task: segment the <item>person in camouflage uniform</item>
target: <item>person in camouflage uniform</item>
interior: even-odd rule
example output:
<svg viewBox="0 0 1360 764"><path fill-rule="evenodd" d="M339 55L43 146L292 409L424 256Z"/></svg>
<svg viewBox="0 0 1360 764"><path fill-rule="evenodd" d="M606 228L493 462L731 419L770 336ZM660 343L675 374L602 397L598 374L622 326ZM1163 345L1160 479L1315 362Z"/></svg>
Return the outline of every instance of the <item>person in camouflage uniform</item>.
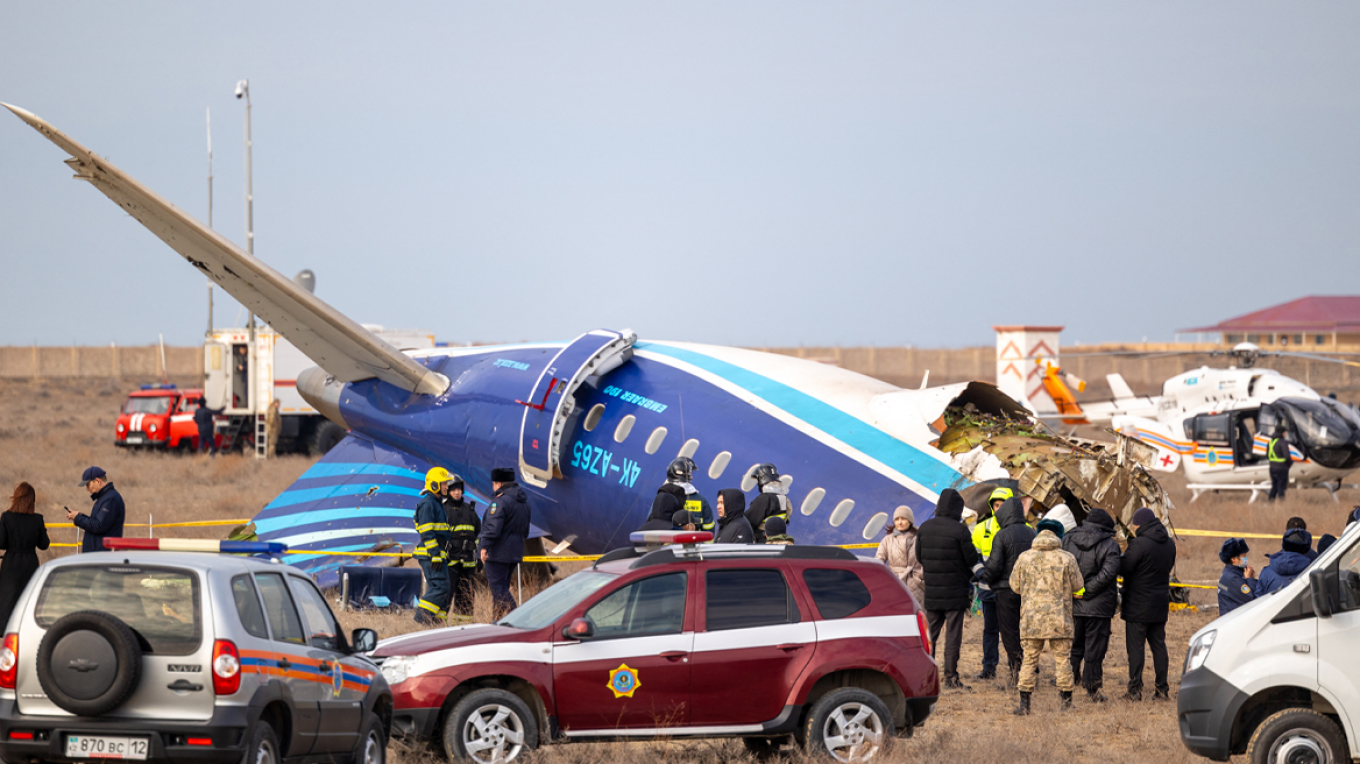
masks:
<svg viewBox="0 0 1360 764"><path fill-rule="evenodd" d="M1013 711L1017 715L1028 715L1030 711L1030 697L1035 687L1040 653L1046 647L1055 658L1056 678L1063 710L1071 708L1074 679L1069 657L1074 629L1072 600L1084 591L1084 583L1075 557L1061 548L1062 524L1055 520L1042 520L1037 526L1038 533L1030 549L1019 556L1009 580L1010 587L1022 599L1020 632L1024 657L1019 677L1020 705Z"/></svg>

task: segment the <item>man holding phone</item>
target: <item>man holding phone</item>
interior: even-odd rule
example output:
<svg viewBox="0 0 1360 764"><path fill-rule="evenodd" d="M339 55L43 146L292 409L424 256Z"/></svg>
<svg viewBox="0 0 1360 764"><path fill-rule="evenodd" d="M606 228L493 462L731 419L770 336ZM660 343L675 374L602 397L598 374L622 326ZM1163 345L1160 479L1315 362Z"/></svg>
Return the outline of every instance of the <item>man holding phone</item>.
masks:
<svg viewBox="0 0 1360 764"><path fill-rule="evenodd" d="M81 553L105 550L102 542L105 537L121 538L124 534L125 509L123 499L108 479L104 470L97 466L92 466L83 471L82 482L94 503L89 516L65 507L66 519L85 532L81 547Z"/></svg>

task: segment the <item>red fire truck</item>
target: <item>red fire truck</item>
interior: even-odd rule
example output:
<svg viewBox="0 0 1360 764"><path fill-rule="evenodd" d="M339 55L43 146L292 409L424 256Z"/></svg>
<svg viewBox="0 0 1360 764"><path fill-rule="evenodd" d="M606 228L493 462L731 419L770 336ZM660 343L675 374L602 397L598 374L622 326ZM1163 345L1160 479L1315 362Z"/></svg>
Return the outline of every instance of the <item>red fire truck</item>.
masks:
<svg viewBox="0 0 1360 764"><path fill-rule="evenodd" d="M189 452L197 451L199 434L193 416L203 392L198 389L179 389L173 384L145 385L130 393L120 412L115 425L115 445L122 447L148 447L162 449L179 449ZM219 443L222 435L216 435ZM226 417L217 417L224 422Z"/></svg>

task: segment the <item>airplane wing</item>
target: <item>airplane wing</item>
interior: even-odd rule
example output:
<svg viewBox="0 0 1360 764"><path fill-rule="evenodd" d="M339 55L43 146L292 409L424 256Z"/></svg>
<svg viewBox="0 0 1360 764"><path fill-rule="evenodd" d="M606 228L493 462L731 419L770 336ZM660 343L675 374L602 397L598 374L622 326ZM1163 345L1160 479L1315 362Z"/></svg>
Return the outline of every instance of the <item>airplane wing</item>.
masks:
<svg viewBox="0 0 1360 764"><path fill-rule="evenodd" d="M375 377L406 390L423 394L441 394L450 384L444 376L432 371L378 337L180 209L104 159L33 114L10 104L3 105L72 157L65 162L77 172L75 178L88 181L225 290L259 316L337 380L349 382Z"/></svg>

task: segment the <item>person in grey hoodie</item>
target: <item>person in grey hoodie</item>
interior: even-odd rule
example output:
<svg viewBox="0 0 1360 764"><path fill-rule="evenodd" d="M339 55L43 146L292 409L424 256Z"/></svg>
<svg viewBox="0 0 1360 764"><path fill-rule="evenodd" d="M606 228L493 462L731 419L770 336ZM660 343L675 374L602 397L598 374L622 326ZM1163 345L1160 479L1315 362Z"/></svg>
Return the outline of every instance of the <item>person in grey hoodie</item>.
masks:
<svg viewBox="0 0 1360 764"><path fill-rule="evenodd" d="M1082 525L1063 537L1062 548L1075 556L1085 587L1084 591L1073 603L1074 634L1070 658L1073 671L1092 702L1104 702L1107 698L1101 691L1103 683L1103 665L1111 634L1111 622L1118 605L1117 581L1120 568L1120 550L1115 539L1114 520L1104 509L1095 508L1090 511Z"/></svg>

